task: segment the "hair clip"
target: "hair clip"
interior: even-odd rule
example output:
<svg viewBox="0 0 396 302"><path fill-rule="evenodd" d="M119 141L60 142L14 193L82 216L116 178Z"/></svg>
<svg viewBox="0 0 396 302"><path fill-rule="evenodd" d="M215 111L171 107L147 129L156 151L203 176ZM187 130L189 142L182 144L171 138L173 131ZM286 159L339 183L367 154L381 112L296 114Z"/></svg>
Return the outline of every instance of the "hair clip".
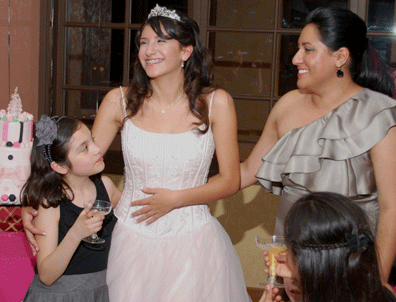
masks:
<svg viewBox="0 0 396 302"><path fill-rule="evenodd" d="M51 145L56 137L57 137L57 128L56 121L52 120L49 116L43 115L40 119L36 124L36 137L38 140L37 146L47 145Z"/></svg>
<svg viewBox="0 0 396 302"><path fill-rule="evenodd" d="M148 16L148 20L149 19L153 17L158 17L158 16L170 18L179 21L181 21L180 17L176 12L175 10L170 10L165 7L160 7L157 3L155 7L150 12Z"/></svg>
<svg viewBox="0 0 396 302"><path fill-rule="evenodd" d="M365 233L361 233L357 235L349 233L345 234L345 239L349 248L351 253L353 253L361 249L363 250L363 252L367 250L368 246L368 245L372 243L372 241L369 236L368 237Z"/></svg>

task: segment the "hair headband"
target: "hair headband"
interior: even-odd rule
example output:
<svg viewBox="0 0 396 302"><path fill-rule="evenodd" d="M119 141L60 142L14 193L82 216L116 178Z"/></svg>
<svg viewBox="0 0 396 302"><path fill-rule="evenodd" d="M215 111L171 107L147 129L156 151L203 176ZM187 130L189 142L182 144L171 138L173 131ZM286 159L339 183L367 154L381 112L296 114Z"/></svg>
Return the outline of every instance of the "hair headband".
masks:
<svg viewBox="0 0 396 302"><path fill-rule="evenodd" d="M44 155L50 164L53 161L50 150L51 145L57 136L57 125L56 125L58 121L66 116L59 117L55 117L51 118L46 115L42 115L40 119L36 124L36 133L35 135L38 140L37 146L41 146L43 150Z"/></svg>
<svg viewBox="0 0 396 302"><path fill-rule="evenodd" d="M357 235L349 233L348 233L346 234L345 235L345 242L330 244L304 244L300 245L301 250L302 249L315 250L322 250L335 249L343 247L348 247L350 252L353 253L362 248L363 252L367 250L368 246L372 241L369 237L369 236L364 233L359 234Z"/></svg>

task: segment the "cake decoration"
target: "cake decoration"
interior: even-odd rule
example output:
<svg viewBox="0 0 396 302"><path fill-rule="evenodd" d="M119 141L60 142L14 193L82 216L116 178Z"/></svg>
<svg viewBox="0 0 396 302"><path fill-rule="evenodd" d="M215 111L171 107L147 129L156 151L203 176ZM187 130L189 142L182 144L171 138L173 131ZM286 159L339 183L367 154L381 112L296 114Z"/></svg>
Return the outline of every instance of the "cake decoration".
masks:
<svg viewBox="0 0 396 302"><path fill-rule="evenodd" d="M20 205L20 191L30 174L30 157L33 140L33 115L23 111L21 98L18 93L18 86L11 97L7 110L0 110L0 127L1 131L0 154L0 205Z"/></svg>

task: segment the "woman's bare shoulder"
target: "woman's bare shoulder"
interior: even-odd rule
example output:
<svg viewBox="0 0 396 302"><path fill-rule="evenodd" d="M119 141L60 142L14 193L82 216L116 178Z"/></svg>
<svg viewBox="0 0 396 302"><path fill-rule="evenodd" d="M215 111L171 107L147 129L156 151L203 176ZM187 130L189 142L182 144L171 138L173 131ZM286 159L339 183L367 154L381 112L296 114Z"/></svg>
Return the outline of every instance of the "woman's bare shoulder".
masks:
<svg viewBox="0 0 396 302"><path fill-rule="evenodd" d="M126 101L125 97L128 91L128 87L119 87L111 90L107 93L102 102L97 115L104 115L108 117L112 116L112 120L116 121L117 123L121 124L125 116ZM120 92L122 88L123 94ZM125 96L123 100L123 95Z"/></svg>
<svg viewBox="0 0 396 302"><path fill-rule="evenodd" d="M287 93L280 98L276 103L274 107L278 107L280 111L280 109L286 109L294 106L302 100L306 95L301 92L300 90L296 89Z"/></svg>
<svg viewBox="0 0 396 302"><path fill-rule="evenodd" d="M232 97L226 90L219 88L215 89L213 89L213 92L208 94L209 95L205 98L208 103L208 106L212 98L212 93L213 95L213 105L216 104L228 104L233 101Z"/></svg>
<svg viewBox="0 0 396 302"><path fill-rule="evenodd" d="M121 102L122 98L121 88L125 97L128 91L128 87L116 87L118 88L114 88L108 92L103 100L103 102L112 103L113 105L122 103Z"/></svg>

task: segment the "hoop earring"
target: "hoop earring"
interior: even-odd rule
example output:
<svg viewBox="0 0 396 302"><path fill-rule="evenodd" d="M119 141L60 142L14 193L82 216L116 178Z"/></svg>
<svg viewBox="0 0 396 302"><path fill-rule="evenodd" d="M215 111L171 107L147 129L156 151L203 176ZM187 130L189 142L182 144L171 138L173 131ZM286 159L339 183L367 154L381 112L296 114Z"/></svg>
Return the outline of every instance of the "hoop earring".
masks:
<svg viewBox="0 0 396 302"><path fill-rule="evenodd" d="M342 78L344 75L344 73L339 67L336 74L337 74L337 77Z"/></svg>

